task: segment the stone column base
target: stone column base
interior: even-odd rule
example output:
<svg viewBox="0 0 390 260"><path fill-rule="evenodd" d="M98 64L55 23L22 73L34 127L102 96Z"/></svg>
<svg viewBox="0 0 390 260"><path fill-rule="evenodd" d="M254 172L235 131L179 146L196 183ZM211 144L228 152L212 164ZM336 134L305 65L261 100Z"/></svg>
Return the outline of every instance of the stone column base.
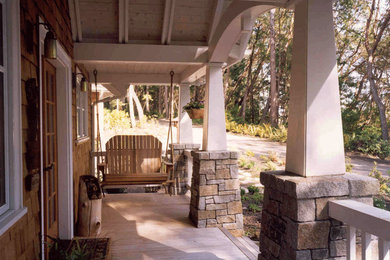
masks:
<svg viewBox="0 0 390 260"><path fill-rule="evenodd" d="M191 181L187 178L191 178L191 174L187 171L188 162L189 158L183 153L187 150L194 151L196 151L200 149L200 144L183 144L173 143L175 144L170 144L170 150L173 147L174 160L175 174L178 178L178 183L176 183L177 190L177 194L184 194L189 189L188 184Z"/></svg>
<svg viewBox="0 0 390 260"><path fill-rule="evenodd" d="M340 199L352 199L372 205L373 201L372 196L378 193L379 185L376 179L349 173L344 175L337 176L305 177L299 176L282 171L275 172L262 172L260 178L265 188L261 227L259 259L345 259L346 253L346 227L340 222L330 218L328 214L328 201Z"/></svg>
<svg viewBox="0 0 390 260"><path fill-rule="evenodd" d="M199 151L197 152L192 152L193 158L193 171L191 193L190 218L198 228L213 227L223 227L227 229L235 236L241 236L243 233L243 220L240 187L240 183L238 177L238 168L237 163L238 153L226 151Z"/></svg>

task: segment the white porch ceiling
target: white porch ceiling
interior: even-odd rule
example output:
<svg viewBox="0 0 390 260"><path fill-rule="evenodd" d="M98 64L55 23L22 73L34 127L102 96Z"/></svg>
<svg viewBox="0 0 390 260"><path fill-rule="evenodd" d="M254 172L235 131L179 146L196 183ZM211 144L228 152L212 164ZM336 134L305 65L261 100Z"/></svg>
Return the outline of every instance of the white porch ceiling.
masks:
<svg viewBox="0 0 390 260"><path fill-rule="evenodd" d="M123 88L123 82L137 84L170 84L169 71L174 70L176 83L197 81L204 76L206 62L223 62L228 65L238 61L243 57L254 19L262 12L268 10L273 6L286 6L299 0L201 0L68 0L72 25L72 36L75 43L74 52L75 62L84 64L90 74L95 68L101 76L97 79L108 86L121 85L121 87L116 87L116 91ZM260 5L264 7L254 9Z"/></svg>

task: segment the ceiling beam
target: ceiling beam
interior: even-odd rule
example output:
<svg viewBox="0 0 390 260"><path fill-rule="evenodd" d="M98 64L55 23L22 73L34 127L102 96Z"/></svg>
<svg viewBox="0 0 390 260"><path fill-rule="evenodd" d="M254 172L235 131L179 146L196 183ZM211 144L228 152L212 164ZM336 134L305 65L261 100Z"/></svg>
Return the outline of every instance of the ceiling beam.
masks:
<svg viewBox="0 0 390 260"><path fill-rule="evenodd" d="M163 45L150 45L128 44L116 44L94 43L74 43L74 58L76 62L110 61L113 62L133 62L166 63L175 63L196 64L206 63L208 58L207 53L207 47L203 46L185 46Z"/></svg>
<svg viewBox="0 0 390 260"><path fill-rule="evenodd" d="M119 0L118 3L118 14L119 12L118 19L119 30L118 33L118 42L121 43L128 43L128 7L129 5L128 0Z"/></svg>
<svg viewBox="0 0 390 260"><path fill-rule="evenodd" d="M182 72L181 75L180 79L180 83L191 83L195 82L199 79L205 75L206 71L206 66L204 65L198 65L200 66L193 67L189 67Z"/></svg>
<svg viewBox="0 0 390 260"><path fill-rule="evenodd" d="M213 36L213 35L218 23L219 23L222 13L223 10L224 0L216 0L216 3L214 9L213 16L209 32L208 38L208 42L210 42Z"/></svg>
<svg viewBox="0 0 390 260"><path fill-rule="evenodd" d="M127 85L131 84L138 85L165 85L170 84L170 77L169 73L163 74L152 74L144 73L146 74L138 73L106 73L104 72L99 74L98 80L99 84L113 84L117 86L116 88L120 91L117 85ZM173 83L178 84L180 78L180 74L175 75Z"/></svg>
<svg viewBox="0 0 390 260"><path fill-rule="evenodd" d="M74 0L75 16L77 28L77 41L80 42L82 41L82 35L81 20L80 15L79 0Z"/></svg>
<svg viewBox="0 0 390 260"><path fill-rule="evenodd" d="M68 0L69 9L69 13L71 22L72 35L72 39L74 42L77 41L77 29L76 18L75 11L74 0Z"/></svg>
<svg viewBox="0 0 390 260"><path fill-rule="evenodd" d="M119 43L123 43L124 41L124 21L125 23L124 14L124 0L119 0L118 3L118 28L119 26L118 35L118 41Z"/></svg>
<svg viewBox="0 0 390 260"><path fill-rule="evenodd" d="M128 29L129 23L128 25L129 19L129 1L127 0L125 0L124 15L124 39L125 43L128 43L129 39L129 34Z"/></svg>
<svg viewBox="0 0 390 260"><path fill-rule="evenodd" d="M173 24L174 14L175 4L175 0L167 0L165 1L164 14L163 23L161 40L161 44L169 44L171 43L171 39Z"/></svg>

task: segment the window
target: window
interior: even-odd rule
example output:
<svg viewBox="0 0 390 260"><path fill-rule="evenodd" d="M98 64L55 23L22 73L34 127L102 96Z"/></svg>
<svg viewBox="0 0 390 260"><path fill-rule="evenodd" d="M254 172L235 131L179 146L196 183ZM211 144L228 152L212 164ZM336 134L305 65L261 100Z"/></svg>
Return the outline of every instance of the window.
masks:
<svg viewBox="0 0 390 260"><path fill-rule="evenodd" d="M83 139L88 137L88 90L83 90L81 84L83 77L83 75L76 69L77 76L76 79L76 95L77 117L77 139Z"/></svg>
<svg viewBox="0 0 390 260"><path fill-rule="evenodd" d="M21 119L21 94L20 39L20 3L16 0L0 0L0 236L6 231L24 215L28 212L23 206L22 142L21 133L22 126Z"/></svg>

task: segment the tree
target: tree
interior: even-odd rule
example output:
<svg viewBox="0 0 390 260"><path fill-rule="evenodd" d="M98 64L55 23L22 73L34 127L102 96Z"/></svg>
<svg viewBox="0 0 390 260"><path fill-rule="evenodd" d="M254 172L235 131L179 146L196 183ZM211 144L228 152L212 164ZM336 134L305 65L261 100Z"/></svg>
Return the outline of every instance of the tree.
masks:
<svg viewBox="0 0 390 260"><path fill-rule="evenodd" d="M372 0L372 4L370 10L369 17L366 22L365 37L364 45L367 52L366 63L366 68L367 78L369 82L370 88L370 92L375 103L376 103L379 113L380 124L381 124L382 139L387 141L389 138L388 127L386 117L386 108L380 96L373 70L375 65L375 57L376 51L381 40L384 32L388 27L390 19L390 8L388 9L376 28L376 26L371 24L373 16L375 12L378 14L379 7L376 8L376 0ZM373 42L369 42L371 37L373 38Z"/></svg>
<svg viewBox="0 0 390 260"><path fill-rule="evenodd" d="M270 76L271 76L269 97L270 115L270 121L271 125L275 127L278 126L278 108L279 110L278 101L278 88L276 76L276 57L275 30L275 21L274 17L275 9L274 9L270 11L270 39L269 37L270 43Z"/></svg>

